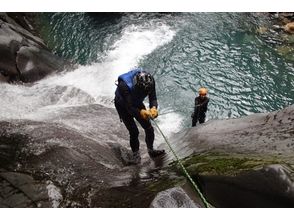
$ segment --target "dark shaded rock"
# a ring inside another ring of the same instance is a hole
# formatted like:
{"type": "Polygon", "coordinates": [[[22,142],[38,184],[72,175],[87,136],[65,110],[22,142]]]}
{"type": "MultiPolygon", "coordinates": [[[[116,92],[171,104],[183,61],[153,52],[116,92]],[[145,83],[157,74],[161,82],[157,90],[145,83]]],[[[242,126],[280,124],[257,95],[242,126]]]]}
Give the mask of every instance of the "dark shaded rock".
{"type": "Polygon", "coordinates": [[[0,207],[52,207],[50,200],[48,196],[48,191],[45,184],[40,181],[36,181],[30,176],[25,174],[13,172],[0,172],[0,188],[1,186],[0,195],[0,207]]]}
{"type": "Polygon", "coordinates": [[[0,66],[1,74],[5,76],[5,77],[9,77],[10,81],[14,81],[19,79],[19,73],[16,64],[16,56],[17,52],[21,46],[22,39],[19,35],[14,35],[14,32],[5,24],[1,24],[0,33],[1,38],[0,43],[0,57],[1,55],[0,66]]]}
{"type": "MultiPolygon", "coordinates": [[[[60,127],[60,125],[26,121],[18,123],[5,123],[1,122],[1,140],[3,144],[1,151],[1,167],[13,171],[20,172],[24,172],[35,178],[43,180],[45,182],[49,180],[62,187],[63,195],[65,199],[63,206],[78,207],[89,207],[87,194],[92,190],[97,191],[115,184],[116,180],[121,181],[118,176],[119,169],[114,166],[118,162],[111,150],[88,138],[81,136],[78,132],[60,127]],[[22,138],[20,142],[15,138],[19,132],[22,138]],[[8,158],[12,159],[8,162],[8,158]]],[[[27,195],[31,198],[38,196],[39,192],[29,191],[27,195]]],[[[16,203],[13,205],[13,199],[9,206],[25,205],[24,203],[20,204],[16,203]]]]}
{"type": "Polygon", "coordinates": [[[236,176],[201,176],[200,180],[202,183],[203,190],[208,200],[213,203],[215,207],[247,207],[255,208],[253,207],[265,208],[278,207],[282,208],[293,207],[294,203],[294,193],[293,182],[290,177],[290,175],[285,168],[279,165],[271,165],[258,170],[253,170],[242,173],[236,176]]]}
{"type": "Polygon", "coordinates": [[[189,173],[193,175],[195,181],[199,183],[210,203],[218,207],[294,207],[293,183],[294,179],[294,155],[292,147],[294,147],[294,104],[282,110],[266,114],[254,114],[243,118],[212,121],[206,123],[195,128],[189,129],[176,135],[172,140],[173,146],[177,146],[176,149],[177,153],[181,158],[185,158],[183,162],[189,173]]]}
{"type": "MultiPolygon", "coordinates": [[[[3,195],[9,190],[13,193],[0,200],[2,207],[19,206],[34,207],[38,206],[40,199],[45,203],[41,206],[64,207],[149,207],[158,193],[177,186],[182,187],[188,183],[177,166],[169,163],[174,161],[173,155],[168,151],[163,163],[159,165],[149,158],[144,141],[144,135],[142,129],[140,134],[142,163],[135,166],[125,166],[122,156],[130,152],[127,130],[119,120],[115,109],[104,107],[96,104],[86,105],[43,110],[38,112],[37,121],[23,119],[0,121],[0,173],[16,173],[15,179],[27,179],[17,175],[24,174],[30,176],[27,188],[16,187],[27,194],[30,199],[24,200],[25,196],[11,186],[7,179],[2,180],[0,191],[3,195]],[[48,197],[45,198],[44,186],[47,190],[48,197]],[[31,190],[36,183],[36,191],[31,190]]],[[[291,207],[293,203],[293,155],[292,151],[293,137],[294,105],[279,111],[266,114],[256,114],[238,119],[231,119],[212,121],[184,131],[174,135],[170,140],[172,145],[196,183],[198,183],[208,202],[217,207],[291,207]]],[[[181,206],[190,200],[181,193],[168,193],[162,196],[168,200],[164,203],[160,202],[161,206],[181,206]]],[[[197,197],[195,204],[202,206],[195,190],[185,191],[189,197],[197,197]]]]}
{"type": "MultiPolygon", "coordinates": [[[[125,166],[120,152],[130,151],[128,147],[127,133],[121,132],[124,128],[116,115],[115,109],[111,109],[98,105],[81,106],[62,108],[57,112],[46,112],[46,120],[42,122],[26,120],[0,121],[0,162],[0,168],[11,172],[24,173],[45,183],[50,181],[61,190],[60,207],[148,207],[158,192],[172,187],[183,179],[171,178],[161,171],[149,157],[145,146],[141,146],[142,164],[135,166],[125,166]]],[[[143,144],[144,136],[140,137],[143,144]]],[[[33,197],[37,195],[29,195],[33,197]]]]}
{"type": "Polygon", "coordinates": [[[38,13],[26,12],[8,12],[6,13],[8,18],[12,18],[8,21],[7,21],[8,23],[13,22],[14,22],[31,33],[35,36],[39,36],[39,35],[35,27],[38,24],[36,24],[38,17],[38,13]]]}
{"type": "Polygon", "coordinates": [[[26,136],[19,134],[9,134],[5,131],[1,130],[0,135],[0,162],[1,168],[13,170],[17,165],[22,148],[28,143],[28,139],[26,136]]]}
{"type": "Polygon", "coordinates": [[[64,63],[59,57],[54,56],[47,50],[41,49],[43,48],[31,47],[27,47],[25,46],[20,48],[20,49],[17,53],[16,61],[17,67],[20,73],[20,77],[21,81],[26,82],[33,82],[43,78],[49,74],[47,73],[53,73],[59,71],[57,70],[62,70],[64,63]]]}
{"type": "MultiPolygon", "coordinates": [[[[0,63],[0,72],[2,81],[15,82],[19,81],[28,82],[33,82],[42,78],[49,74],[62,70],[66,64],[65,61],[50,52],[44,43],[39,37],[35,36],[21,26],[11,18],[5,13],[0,13],[0,56],[2,57],[0,63]]],[[[16,17],[17,14],[12,14],[16,17]]]]}

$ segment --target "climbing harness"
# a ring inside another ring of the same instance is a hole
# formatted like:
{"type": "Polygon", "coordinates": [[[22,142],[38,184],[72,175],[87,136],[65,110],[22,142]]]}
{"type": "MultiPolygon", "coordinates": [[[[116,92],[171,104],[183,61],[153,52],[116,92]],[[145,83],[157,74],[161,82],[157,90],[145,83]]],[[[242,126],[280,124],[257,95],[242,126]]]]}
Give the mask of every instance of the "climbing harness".
{"type": "Polygon", "coordinates": [[[164,135],[162,131],[156,122],[152,119],[151,119],[163,137],[170,150],[171,150],[176,159],[178,163],[182,169],[184,173],[187,177],[199,195],[206,208],[214,207],[209,203],[208,203],[204,196],[201,192],[199,188],[195,182],[194,182],[192,178],[189,174],[185,167],[184,167],[182,163],[171,146],[165,135],[164,135]]]}

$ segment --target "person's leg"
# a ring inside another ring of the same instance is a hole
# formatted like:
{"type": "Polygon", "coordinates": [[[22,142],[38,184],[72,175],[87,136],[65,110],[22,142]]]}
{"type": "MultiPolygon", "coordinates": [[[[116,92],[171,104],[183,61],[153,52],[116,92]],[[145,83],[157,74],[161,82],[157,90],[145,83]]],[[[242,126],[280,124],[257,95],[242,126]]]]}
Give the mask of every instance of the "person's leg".
{"type": "Polygon", "coordinates": [[[196,110],[193,115],[192,122],[192,127],[195,127],[199,118],[199,112],[200,111],[196,110]]]}
{"type": "Polygon", "coordinates": [[[139,131],[137,127],[133,118],[131,117],[122,117],[122,120],[129,132],[130,138],[130,145],[133,152],[135,152],[139,150],[139,145],[140,145],[138,137],[139,135],[139,131]]]}
{"type": "Polygon", "coordinates": [[[199,123],[201,124],[205,122],[206,115],[204,111],[203,114],[202,112],[199,116],[199,123]]]}
{"type": "Polygon", "coordinates": [[[146,120],[141,118],[136,118],[136,119],[140,124],[144,130],[145,132],[145,141],[148,149],[153,149],[154,137],[154,130],[151,124],[150,120],[146,120]]]}
{"type": "Polygon", "coordinates": [[[192,118],[192,127],[195,127],[196,125],[197,120],[195,116],[192,118]]]}
{"type": "Polygon", "coordinates": [[[148,127],[150,128],[144,129],[145,131],[145,141],[148,149],[153,149],[154,137],[154,130],[152,126],[148,127]]]}
{"type": "Polygon", "coordinates": [[[148,155],[149,153],[150,157],[156,157],[161,155],[165,153],[165,151],[163,150],[155,150],[153,149],[154,137],[154,130],[149,119],[147,120],[145,120],[141,118],[136,118],[136,119],[140,124],[143,128],[145,132],[145,139],[148,150],[148,155]]]}
{"type": "Polygon", "coordinates": [[[133,152],[137,152],[139,149],[139,145],[140,145],[138,137],[139,135],[139,131],[137,126],[132,116],[129,114],[127,112],[124,108],[119,105],[115,103],[115,106],[120,117],[120,118],[128,130],[129,131],[130,139],[130,146],[133,152]]]}

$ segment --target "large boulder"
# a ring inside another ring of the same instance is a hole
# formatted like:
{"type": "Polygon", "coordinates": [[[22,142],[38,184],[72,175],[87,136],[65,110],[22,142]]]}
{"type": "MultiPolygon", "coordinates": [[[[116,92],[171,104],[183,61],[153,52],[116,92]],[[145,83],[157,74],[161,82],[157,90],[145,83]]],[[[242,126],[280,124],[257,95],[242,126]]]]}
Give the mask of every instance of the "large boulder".
{"type": "MultiPolygon", "coordinates": [[[[184,186],[189,185],[182,172],[175,162],[172,154],[167,150],[167,157],[162,161],[151,160],[148,156],[144,142],[144,132],[140,130],[141,151],[142,161],[140,165],[127,166],[124,162],[124,155],[130,155],[128,135],[126,128],[120,122],[114,109],[94,104],[53,109],[45,108],[29,116],[33,119],[36,113],[39,121],[24,119],[0,121],[0,183],[1,207],[170,207],[204,207],[193,188],[188,190],[184,186]],[[24,189],[17,181],[25,182],[24,189]],[[14,190],[7,194],[8,190],[14,190]]],[[[294,106],[290,106],[282,110],[271,113],[254,114],[249,116],[237,119],[214,120],[193,128],[188,128],[172,136],[170,140],[172,146],[194,180],[199,186],[209,203],[216,207],[293,207],[294,201],[293,176],[293,136],[294,106]]],[[[156,139],[161,138],[157,132],[156,139]]],[[[159,147],[166,148],[164,143],[159,147]]]]}
{"type": "Polygon", "coordinates": [[[36,81],[43,78],[49,74],[54,73],[62,69],[64,63],[59,57],[51,55],[53,54],[47,50],[40,48],[32,46],[22,46],[17,53],[16,61],[17,67],[20,73],[20,80],[24,82],[31,82],[36,81]]]}
{"type": "Polygon", "coordinates": [[[183,162],[188,171],[201,186],[202,190],[210,203],[217,207],[293,207],[294,201],[294,190],[293,186],[294,176],[294,154],[293,150],[294,144],[294,105],[276,112],[255,114],[246,117],[235,119],[216,120],[208,122],[195,128],[185,130],[174,136],[171,140],[172,145],[174,146],[179,157],[183,159],[183,162]]]}
{"type": "Polygon", "coordinates": [[[0,73],[2,81],[14,82],[18,81],[29,82],[33,82],[42,78],[49,74],[51,74],[62,70],[65,64],[65,61],[50,52],[44,43],[39,37],[35,36],[19,25],[5,13],[0,13],[0,54],[1,58],[0,65],[0,73]]]}
{"type": "Polygon", "coordinates": [[[58,202],[62,196],[57,189],[52,183],[46,184],[46,182],[34,179],[29,175],[23,173],[11,172],[7,172],[0,169],[0,184],[1,188],[0,197],[0,207],[58,207],[58,202]],[[52,193],[53,189],[56,192],[52,193]]]}
{"type": "Polygon", "coordinates": [[[140,147],[142,159],[142,164],[129,166],[125,162],[126,155],[130,156],[131,152],[128,143],[128,132],[122,123],[118,123],[119,119],[114,109],[108,108],[95,104],[95,105],[68,107],[54,110],[50,109],[36,113],[41,121],[25,120],[6,120],[0,121],[0,185],[2,180],[4,187],[0,189],[0,195],[3,199],[0,203],[0,207],[102,207],[149,207],[152,201],[158,192],[171,188],[180,183],[185,184],[183,177],[173,176],[161,170],[162,166],[158,166],[154,161],[149,158],[144,141],[144,135],[140,135],[142,146],[140,147]],[[13,187],[14,183],[8,184],[7,180],[1,177],[7,175],[26,180],[27,188],[36,188],[36,190],[25,191],[17,186],[11,194],[6,195],[6,191],[13,187]],[[35,198],[25,200],[23,194],[29,198],[35,198]],[[42,121],[42,114],[46,116],[42,121]]]}
{"type": "Polygon", "coordinates": [[[193,201],[186,193],[181,187],[174,187],[158,193],[152,202],[150,206],[152,208],[196,208],[198,207],[193,201]]]}

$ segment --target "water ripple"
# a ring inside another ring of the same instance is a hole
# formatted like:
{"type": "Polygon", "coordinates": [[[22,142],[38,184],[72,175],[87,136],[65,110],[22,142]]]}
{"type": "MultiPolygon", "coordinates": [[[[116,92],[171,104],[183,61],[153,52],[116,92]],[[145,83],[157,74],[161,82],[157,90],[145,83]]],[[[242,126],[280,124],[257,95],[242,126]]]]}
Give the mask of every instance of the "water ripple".
{"type": "MultiPolygon", "coordinates": [[[[258,112],[267,112],[277,110],[294,103],[294,69],[291,53],[287,53],[285,47],[281,47],[286,38],[277,32],[270,30],[272,26],[271,21],[265,14],[245,13],[125,13],[120,16],[106,19],[98,18],[94,19],[86,13],[54,13],[49,15],[50,25],[49,30],[51,39],[48,39],[54,47],[55,51],[65,57],[74,59],[82,63],[89,63],[95,60],[101,60],[120,38],[125,27],[129,26],[135,28],[144,25],[146,32],[156,27],[163,30],[166,26],[176,30],[176,34],[170,42],[148,54],[140,61],[140,65],[152,71],[156,79],[159,103],[162,109],[173,107],[174,111],[179,112],[184,119],[183,126],[190,126],[190,114],[192,110],[194,99],[200,86],[205,86],[209,88],[209,95],[211,99],[206,119],[234,117],[238,117],[258,112]],[[268,32],[261,34],[256,30],[261,27],[270,27],[268,32]]],[[[129,44],[125,48],[126,52],[135,53],[139,46],[133,47],[129,44]]],[[[132,38],[133,46],[138,39],[132,38]]]]}

